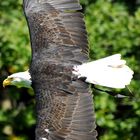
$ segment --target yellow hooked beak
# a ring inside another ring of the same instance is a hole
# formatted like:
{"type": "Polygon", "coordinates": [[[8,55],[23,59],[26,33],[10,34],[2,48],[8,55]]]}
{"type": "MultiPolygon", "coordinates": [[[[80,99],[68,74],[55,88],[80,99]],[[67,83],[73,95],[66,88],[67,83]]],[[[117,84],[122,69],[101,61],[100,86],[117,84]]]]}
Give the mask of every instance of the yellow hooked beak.
{"type": "Polygon", "coordinates": [[[8,79],[8,78],[4,80],[3,83],[3,87],[5,87],[11,84],[11,79],[8,79]]]}

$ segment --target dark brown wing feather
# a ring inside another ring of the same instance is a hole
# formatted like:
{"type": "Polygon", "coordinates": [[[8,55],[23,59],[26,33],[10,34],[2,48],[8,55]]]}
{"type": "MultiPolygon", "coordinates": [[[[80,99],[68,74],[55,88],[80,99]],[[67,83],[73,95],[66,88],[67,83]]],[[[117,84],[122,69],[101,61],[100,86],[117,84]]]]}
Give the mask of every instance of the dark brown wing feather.
{"type": "Polygon", "coordinates": [[[32,61],[30,67],[30,71],[32,79],[33,87],[36,94],[37,110],[37,121],[36,136],[36,140],[96,140],[95,121],[92,100],[92,95],[89,91],[88,85],[82,81],[74,78],[72,74],[72,69],[74,65],[80,64],[88,60],[88,55],[86,54],[88,47],[87,36],[83,19],[83,15],[77,11],[82,8],[77,0],[24,0],[24,9],[27,20],[29,27],[31,40],[32,52],[32,61]]]}

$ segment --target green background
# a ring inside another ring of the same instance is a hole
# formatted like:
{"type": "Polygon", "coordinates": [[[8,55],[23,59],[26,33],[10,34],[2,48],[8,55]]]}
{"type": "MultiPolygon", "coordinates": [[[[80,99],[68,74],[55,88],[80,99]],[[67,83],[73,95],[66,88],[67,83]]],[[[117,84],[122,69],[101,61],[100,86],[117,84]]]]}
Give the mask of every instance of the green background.
{"type": "MultiPolygon", "coordinates": [[[[127,60],[127,64],[135,71],[134,78],[129,87],[133,94],[133,98],[128,98],[118,99],[105,93],[97,91],[93,89],[94,99],[94,105],[96,113],[97,129],[99,134],[98,139],[101,140],[140,140],[140,87],[139,89],[140,82],[140,0],[81,0],[81,4],[83,5],[83,11],[85,15],[86,24],[89,37],[90,57],[93,60],[117,53],[121,53],[123,58],[127,60]]],[[[0,0],[0,140],[34,140],[35,118],[35,103],[33,91],[25,88],[18,89],[15,87],[10,86],[5,88],[2,87],[2,81],[10,74],[20,71],[27,70],[30,62],[30,47],[28,30],[22,8],[22,0],[6,0],[4,1],[0,0]]],[[[123,90],[110,91],[127,95],[131,94],[127,88],[123,90]]]]}

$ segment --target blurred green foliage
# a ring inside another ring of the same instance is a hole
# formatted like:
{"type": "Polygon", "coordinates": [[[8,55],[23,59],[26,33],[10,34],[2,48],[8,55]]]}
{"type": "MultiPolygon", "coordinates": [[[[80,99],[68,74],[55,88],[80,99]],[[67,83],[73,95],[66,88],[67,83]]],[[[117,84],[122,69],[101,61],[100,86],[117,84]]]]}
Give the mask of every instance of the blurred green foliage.
{"type": "MultiPolygon", "coordinates": [[[[121,53],[124,59],[126,59],[128,64],[135,72],[134,79],[129,87],[133,93],[135,97],[131,98],[117,99],[109,95],[93,90],[94,96],[94,101],[97,123],[97,129],[99,134],[98,139],[101,140],[140,140],[140,134],[139,132],[140,128],[140,87],[139,89],[140,81],[140,11],[139,0],[115,0],[117,1],[109,0],[81,0],[84,10],[86,23],[89,36],[90,58],[94,60],[103,57],[116,53],[121,53]]],[[[34,107],[35,103],[33,91],[24,88],[18,89],[15,87],[8,87],[3,90],[2,82],[9,74],[28,69],[30,61],[30,55],[31,53],[29,39],[28,30],[22,8],[22,0],[8,0],[6,1],[0,1],[0,84],[0,140],[29,140],[34,139],[35,119],[34,107]]],[[[130,94],[128,89],[113,91],[128,95],[130,94]]]]}

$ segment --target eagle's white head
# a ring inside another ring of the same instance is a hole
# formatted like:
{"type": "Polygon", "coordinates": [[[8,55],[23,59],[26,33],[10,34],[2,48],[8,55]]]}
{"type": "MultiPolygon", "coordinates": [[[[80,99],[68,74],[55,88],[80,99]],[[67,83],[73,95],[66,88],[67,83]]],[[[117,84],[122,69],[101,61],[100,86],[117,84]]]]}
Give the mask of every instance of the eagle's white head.
{"type": "Polygon", "coordinates": [[[31,88],[31,83],[32,83],[30,74],[28,70],[24,72],[21,72],[15,73],[7,77],[3,82],[3,87],[10,85],[13,85],[19,88],[22,87],[31,88]]]}

